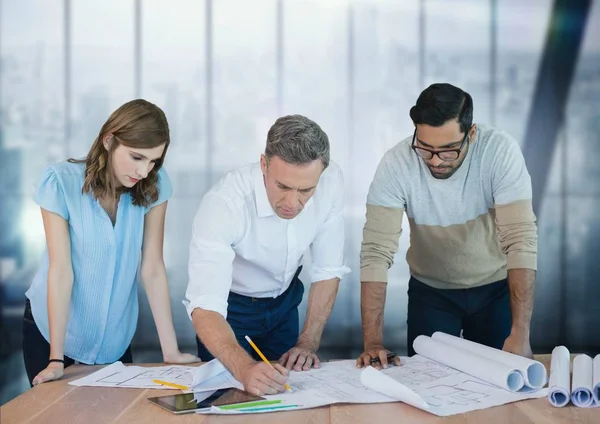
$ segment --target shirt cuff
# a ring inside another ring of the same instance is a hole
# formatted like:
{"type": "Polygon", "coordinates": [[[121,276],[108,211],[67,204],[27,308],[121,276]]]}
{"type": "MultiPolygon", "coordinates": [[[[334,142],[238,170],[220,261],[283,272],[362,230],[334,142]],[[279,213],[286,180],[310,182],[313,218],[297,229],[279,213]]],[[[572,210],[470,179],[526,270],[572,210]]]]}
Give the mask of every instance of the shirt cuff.
{"type": "Polygon", "coordinates": [[[185,307],[190,320],[192,320],[192,314],[195,308],[199,308],[216,312],[223,316],[226,320],[227,316],[227,311],[228,303],[220,298],[215,296],[200,296],[190,300],[183,300],[182,302],[185,307]]]}
{"type": "Polygon", "coordinates": [[[310,272],[310,277],[312,282],[324,281],[336,278],[341,280],[347,275],[351,272],[350,268],[346,266],[331,267],[327,267],[313,266],[310,272]]]}
{"type": "Polygon", "coordinates": [[[361,268],[360,279],[361,282],[383,282],[388,283],[388,271],[387,267],[383,268],[374,267],[373,265],[369,267],[361,268]]]}
{"type": "Polygon", "coordinates": [[[507,256],[507,269],[528,269],[537,270],[537,254],[528,252],[509,252],[507,256]]]}

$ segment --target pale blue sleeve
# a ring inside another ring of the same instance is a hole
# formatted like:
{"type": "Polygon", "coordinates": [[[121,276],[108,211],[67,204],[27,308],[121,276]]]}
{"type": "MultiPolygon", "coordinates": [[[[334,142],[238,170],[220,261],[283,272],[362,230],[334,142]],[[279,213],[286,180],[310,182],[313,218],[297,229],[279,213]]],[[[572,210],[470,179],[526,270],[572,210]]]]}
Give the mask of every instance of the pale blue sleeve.
{"type": "Polygon", "coordinates": [[[66,220],[70,219],[65,197],[64,187],[55,170],[52,166],[45,169],[36,189],[34,196],[34,200],[41,208],[59,215],[66,220]]]}
{"type": "Polygon", "coordinates": [[[158,171],[158,184],[159,196],[157,200],[153,203],[146,207],[145,213],[149,212],[152,208],[165,202],[169,200],[172,195],[172,185],[169,177],[164,167],[158,171]]]}

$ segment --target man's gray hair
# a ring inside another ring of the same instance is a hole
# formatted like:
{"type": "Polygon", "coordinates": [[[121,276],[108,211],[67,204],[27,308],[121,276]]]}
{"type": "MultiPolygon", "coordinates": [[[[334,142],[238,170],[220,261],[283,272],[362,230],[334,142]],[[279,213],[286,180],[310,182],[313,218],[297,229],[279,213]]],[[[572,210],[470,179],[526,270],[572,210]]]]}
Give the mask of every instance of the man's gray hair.
{"type": "Polygon", "coordinates": [[[328,166],[330,158],[330,148],[327,134],[313,121],[301,115],[288,115],[279,118],[272,126],[268,132],[265,153],[267,160],[276,155],[288,164],[308,164],[318,159],[322,161],[325,169],[328,166]]]}

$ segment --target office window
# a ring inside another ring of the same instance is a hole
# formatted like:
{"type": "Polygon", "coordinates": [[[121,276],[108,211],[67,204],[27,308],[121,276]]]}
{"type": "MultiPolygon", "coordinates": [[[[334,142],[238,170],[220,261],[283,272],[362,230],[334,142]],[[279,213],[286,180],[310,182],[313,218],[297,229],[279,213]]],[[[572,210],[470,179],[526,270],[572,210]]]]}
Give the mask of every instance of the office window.
{"type": "Polygon", "coordinates": [[[212,158],[214,170],[218,177],[225,172],[251,162],[256,162],[264,148],[267,132],[277,117],[276,104],[276,33],[275,0],[256,0],[251,2],[243,0],[213,0],[213,65],[214,95],[213,99],[214,113],[214,138],[215,150],[212,158]]]}
{"type": "Polygon", "coordinates": [[[111,113],[118,107],[134,97],[134,2],[115,0],[92,0],[84,2],[71,1],[71,78],[72,92],[70,116],[72,138],[68,140],[69,154],[75,157],[85,156],[103,124],[111,113]]]}
{"type": "Polygon", "coordinates": [[[347,48],[348,38],[347,15],[347,3],[338,1],[328,2],[301,0],[284,1],[283,22],[284,33],[283,76],[283,114],[302,114],[318,123],[329,136],[333,158],[343,166],[347,160],[346,153],[348,132],[347,123],[348,81],[347,48]]]}
{"type": "Polygon", "coordinates": [[[206,39],[205,10],[205,3],[192,0],[179,0],[168,2],[158,0],[142,1],[141,18],[142,26],[141,53],[141,96],[163,108],[169,122],[171,141],[165,165],[173,183],[175,197],[193,197],[198,198],[205,192],[207,176],[203,172],[207,165],[206,121],[206,72],[205,43],[206,39]]]}
{"type": "Polygon", "coordinates": [[[29,281],[10,278],[30,264],[36,263],[44,246],[44,240],[38,236],[43,230],[38,206],[31,199],[41,174],[40,170],[48,164],[65,158],[66,152],[63,145],[65,113],[64,107],[63,52],[63,24],[62,1],[36,1],[30,0],[21,2],[3,1],[1,5],[0,38],[1,67],[0,80],[0,171],[2,183],[0,189],[0,280],[7,283],[8,304],[12,295],[22,294],[29,281]]]}
{"type": "Polygon", "coordinates": [[[533,2],[525,2],[518,0],[494,0],[497,4],[497,50],[496,89],[497,93],[496,108],[496,125],[505,130],[519,141],[522,146],[534,93],[539,64],[541,59],[547,34],[549,21],[552,8],[552,0],[541,0],[533,2]]]}
{"type": "Polygon", "coordinates": [[[594,259],[600,249],[600,224],[598,220],[600,208],[600,171],[598,167],[600,150],[600,4],[592,1],[577,65],[575,71],[565,114],[566,160],[566,226],[565,248],[566,252],[566,266],[563,284],[566,284],[565,297],[567,315],[565,332],[570,345],[585,347],[585,343],[595,343],[589,348],[598,349],[600,342],[597,330],[595,339],[588,329],[598,329],[600,325],[598,310],[598,300],[600,296],[600,287],[597,283],[600,272],[600,263],[594,259]]]}
{"type": "Polygon", "coordinates": [[[491,119],[490,96],[490,2],[486,1],[464,0],[451,2],[440,0],[425,0],[425,72],[424,76],[425,86],[438,82],[447,82],[457,86],[468,92],[472,96],[474,105],[474,123],[489,125],[491,119]]]}
{"type": "MultiPolygon", "coordinates": [[[[574,75],[565,115],[565,132],[567,139],[567,147],[568,189],[569,195],[578,197],[584,195],[600,198],[600,170],[598,166],[598,157],[600,157],[600,13],[600,5],[596,2],[592,2],[585,33],[574,75]]],[[[598,216],[598,211],[594,211],[594,215],[598,216]]]]}

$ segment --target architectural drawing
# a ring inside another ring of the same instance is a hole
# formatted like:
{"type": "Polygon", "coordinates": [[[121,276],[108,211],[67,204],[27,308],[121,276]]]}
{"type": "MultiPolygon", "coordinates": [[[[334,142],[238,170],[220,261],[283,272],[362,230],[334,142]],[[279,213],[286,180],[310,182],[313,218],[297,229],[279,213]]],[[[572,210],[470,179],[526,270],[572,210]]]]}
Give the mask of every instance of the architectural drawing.
{"type": "Polygon", "coordinates": [[[116,362],[107,366],[100,370],[87,376],[69,383],[70,385],[81,386],[111,387],[132,388],[168,388],[159,384],[153,382],[154,379],[162,380],[189,387],[193,381],[193,371],[196,367],[174,365],[174,366],[147,367],[135,366],[126,366],[120,362],[116,362]]]}
{"type": "Polygon", "coordinates": [[[391,367],[381,372],[410,387],[418,386],[432,382],[444,378],[459,374],[460,372],[437,362],[424,358],[403,358],[402,366],[398,367],[391,367]]]}
{"type": "Polygon", "coordinates": [[[340,399],[339,402],[354,402],[362,391],[365,395],[371,391],[363,386],[360,381],[360,376],[353,363],[349,366],[344,368],[344,372],[338,368],[333,368],[325,366],[319,369],[314,369],[309,372],[300,372],[291,374],[290,382],[294,391],[297,392],[309,391],[313,394],[319,397],[340,399]]]}
{"type": "Polygon", "coordinates": [[[155,379],[162,380],[182,385],[189,386],[192,380],[192,376],[188,369],[177,367],[160,367],[154,369],[150,368],[145,371],[140,371],[133,373],[116,371],[113,373],[102,377],[96,380],[97,383],[104,384],[109,384],[118,387],[132,387],[141,388],[139,387],[155,388],[159,385],[151,381],[155,379]]]}
{"type": "Polygon", "coordinates": [[[489,392],[495,389],[493,387],[481,382],[471,380],[467,380],[463,382],[455,385],[439,385],[430,387],[421,395],[430,406],[437,407],[453,405],[459,405],[466,406],[479,404],[490,396],[489,392]]]}

